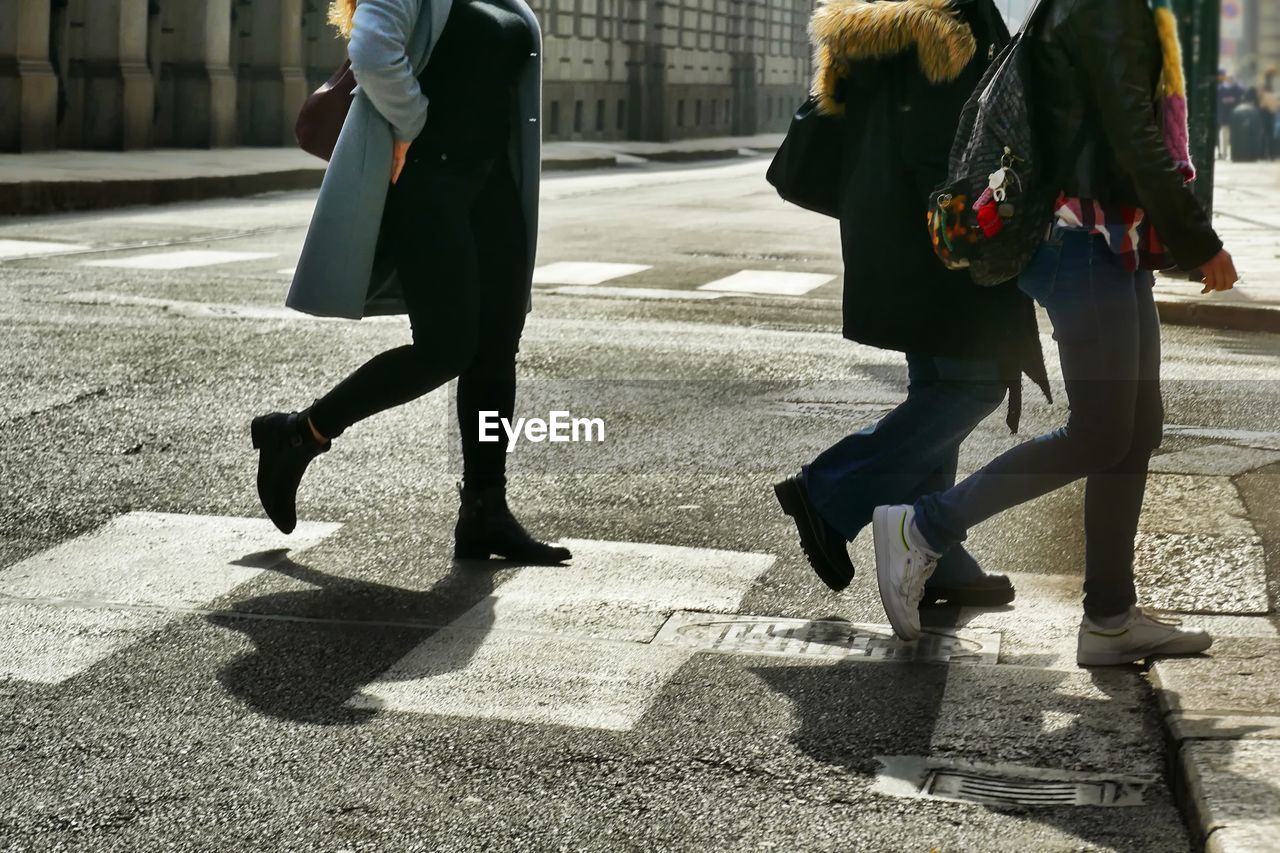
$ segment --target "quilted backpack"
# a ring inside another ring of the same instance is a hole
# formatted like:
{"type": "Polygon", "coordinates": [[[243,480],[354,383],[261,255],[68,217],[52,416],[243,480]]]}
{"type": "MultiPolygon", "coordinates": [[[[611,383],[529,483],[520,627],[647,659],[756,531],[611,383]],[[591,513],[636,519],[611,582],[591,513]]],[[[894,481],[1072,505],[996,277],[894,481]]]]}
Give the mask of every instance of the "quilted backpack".
{"type": "Polygon", "coordinates": [[[975,284],[994,287],[1019,276],[1046,237],[1058,191],[1047,182],[1035,143],[1030,102],[1031,45],[1028,35],[1048,10],[1051,0],[1038,0],[1020,31],[990,66],[962,111],[957,136],[950,155],[947,182],[930,196],[929,227],[935,252],[949,269],[967,268],[975,284]]]}

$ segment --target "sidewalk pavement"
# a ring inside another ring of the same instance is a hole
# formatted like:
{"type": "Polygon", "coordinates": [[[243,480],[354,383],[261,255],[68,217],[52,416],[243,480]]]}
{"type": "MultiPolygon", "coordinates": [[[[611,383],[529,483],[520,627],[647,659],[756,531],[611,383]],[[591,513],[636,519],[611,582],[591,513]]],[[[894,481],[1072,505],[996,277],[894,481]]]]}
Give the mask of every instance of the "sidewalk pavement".
{"type": "MultiPolygon", "coordinates": [[[[327,163],[294,147],[283,148],[167,149],[121,152],[67,150],[18,154],[0,154],[0,215],[36,215],[59,211],[99,209],[251,195],[271,191],[318,189],[327,163]]],[[[556,142],[544,145],[543,166],[548,171],[609,168],[653,162],[683,162],[720,159],[775,151],[783,137],[778,133],[757,136],[695,139],[669,143],[635,142],[601,143],[556,142]]]]}
{"type": "Polygon", "coordinates": [[[1215,226],[1234,259],[1243,281],[1229,293],[1201,296],[1199,284],[1162,276],[1158,280],[1156,292],[1162,320],[1167,323],[1241,330],[1280,332],[1280,162],[1241,164],[1220,161],[1216,167],[1215,226]]]}

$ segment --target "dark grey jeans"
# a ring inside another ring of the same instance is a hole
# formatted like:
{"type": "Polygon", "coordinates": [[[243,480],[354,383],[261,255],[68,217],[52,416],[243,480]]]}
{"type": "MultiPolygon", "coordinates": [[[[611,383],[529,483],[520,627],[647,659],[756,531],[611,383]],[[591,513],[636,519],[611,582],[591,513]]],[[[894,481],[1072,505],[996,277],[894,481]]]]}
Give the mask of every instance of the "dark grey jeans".
{"type": "Polygon", "coordinates": [[[1053,324],[1070,410],[1066,426],[1013,448],[953,488],[921,498],[915,503],[917,529],[936,550],[945,552],[966,538],[968,529],[1006,509],[1041,496],[1085,477],[1085,612],[1092,617],[1119,615],[1136,602],[1133,577],[1134,543],[1145,490],[1150,457],[1162,438],[1163,410],[1160,387],[1160,333],[1151,272],[1128,273],[1100,236],[1055,229],[1021,278],[1020,287],[1044,306],[1053,324]]]}

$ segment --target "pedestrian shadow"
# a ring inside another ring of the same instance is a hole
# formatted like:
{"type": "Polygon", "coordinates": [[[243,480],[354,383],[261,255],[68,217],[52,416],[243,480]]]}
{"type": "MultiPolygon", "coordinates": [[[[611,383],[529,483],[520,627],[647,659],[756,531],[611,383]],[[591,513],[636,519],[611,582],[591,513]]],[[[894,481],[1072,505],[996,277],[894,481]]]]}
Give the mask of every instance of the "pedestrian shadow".
{"type": "MultiPolygon", "coordinates": [[[[1070,686],[1071,672],[955,664],[881,663],[847,660],[835,664],[761,665],[750,670],[774,691],[790,700],[797,723],[790,740],[795,748],[813,760],[871,782],[882,767],[876,756],[900,755],[923,756],[943,761],[1007,764],[1130,776],[1135,769],[1121,764],[1127,752],[1142,753],[1150,763],[1152,783],[1143,806],[1119,809],[1064,806],[990,805],[975,803],[958,807],[1016,815],[1020,820],[1036,822],[1108,850],[1129,833],[1135,849],[1157,849],[1170,821],[1181,823],[1169,799],[1159,821],[1149,807],[1161,801],[1163,749],[1158,721],[1140,717],[1151,712],[1151,702],[1136,670],[1090,672],[1089,678],[1096,691],[1089,696],[1070,686]],[[1149,730],[1154,740],[1134,742],[1134,733],[1149,730]]],[[[923,840],[940,847],[956,838],[941,835],[923,840]]],[[[939,832],[964,833],[963,823],[939,832]]]]}
{"type": "MultiPolygon", "coordinates": [[[[210,623],[246,634],[255,648],[225,665],[218,675],[219,682],[249,708],[272,718],[323,725],[356,725],[378,714],[377,709],[348,706],[348,700],[415,648],[466,612],[468,629],[453,636],[447,662],[440,660],[440,673],[464,666],[485,638],[493,620],[492,607],[480,606],[492,595],[498,573],[523,567],[518,564],[455,562],[450,571],[428,589],[417,590],[358,579],[328,575],[273,551],[248,555],[236,564],[260,568],[306,583],[312,587],[241,599],[206,617],[210,623]]],[[[415,669],[414,678],[435,676],[430,659],[415,669]]]]}

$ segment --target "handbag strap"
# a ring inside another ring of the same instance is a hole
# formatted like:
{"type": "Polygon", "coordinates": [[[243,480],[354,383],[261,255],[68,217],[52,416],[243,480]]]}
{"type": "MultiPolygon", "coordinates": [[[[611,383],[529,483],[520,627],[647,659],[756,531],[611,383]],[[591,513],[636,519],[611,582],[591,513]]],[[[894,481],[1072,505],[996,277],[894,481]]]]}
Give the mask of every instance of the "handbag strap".
{"type": "Polygon", "coordinates": [[[1023,24],[1018,33],[1020,37],[1030,32],[1032,26],[1038,23],[1041,17],[1046,13],[1052,0],[1036,0],[1035,4],[1024,20],[1023,24]]]}

